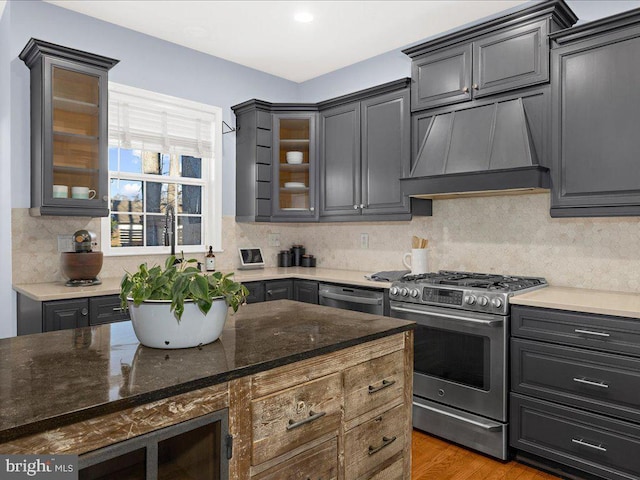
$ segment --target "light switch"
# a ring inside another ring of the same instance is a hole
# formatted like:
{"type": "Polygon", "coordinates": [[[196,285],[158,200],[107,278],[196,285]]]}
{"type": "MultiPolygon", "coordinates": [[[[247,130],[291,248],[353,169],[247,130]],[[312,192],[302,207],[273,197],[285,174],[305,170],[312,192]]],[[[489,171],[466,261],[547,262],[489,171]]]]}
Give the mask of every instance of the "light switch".
{"type": "Polygon", "coordinates": [[[360,248],[363,249],[368,249],[369,247],[369,237],[368,233],[361,233],[360,238],[360,248]]]}
{"type": "Polygon", "coordinates": [[[278,233],[270,233],[268,237],[269,246],[277,247],[280,246],[280,234],[278,233]]]}
{"type": "Polygon", "coordinates": [[[75,250],[73,242],[73,235],[57,235],[57,247],[58,253],[69,252],[74,252],[75,250]]]}

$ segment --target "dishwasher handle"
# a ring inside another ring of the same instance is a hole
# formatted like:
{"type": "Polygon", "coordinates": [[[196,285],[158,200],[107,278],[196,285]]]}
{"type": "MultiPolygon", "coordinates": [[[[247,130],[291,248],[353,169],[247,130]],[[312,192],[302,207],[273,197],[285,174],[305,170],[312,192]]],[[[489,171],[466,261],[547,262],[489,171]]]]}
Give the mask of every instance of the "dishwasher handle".
{"type": "Polygon", "coordinates": [[[328,298],[330,299],[350,302],[351,303],[371,305],[381,305],[383,301],[383,297],[377,298],[373,298],[361,297],[353,295],[347,295],[324,291],[320,291],[320,297],[328,298]]]}

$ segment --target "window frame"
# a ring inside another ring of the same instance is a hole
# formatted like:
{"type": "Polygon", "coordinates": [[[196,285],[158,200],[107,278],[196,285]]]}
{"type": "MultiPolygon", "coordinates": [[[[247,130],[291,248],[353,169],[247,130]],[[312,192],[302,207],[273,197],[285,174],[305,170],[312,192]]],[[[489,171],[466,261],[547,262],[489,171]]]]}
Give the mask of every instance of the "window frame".
{"type": "MultiPolygon", "coordinates": [[[[109,82],[109,92],[115,91],[145,99],[151,102],[155,101],[172,104],[177,108],[185,106],[191,109],[203,111],[215,118],[213,128],[212,139],[213,143],[212,158],[202,157],[203,186],[202,199],[202,228],[204,245],[176,245],[175,251],[177,256],[182,252],[189,254],[197,253],[204,254],[211,245],[215,252],[222,252],[222,108],[120,84],[109,82]]],[[[101,248],[105,256],[170,255],[170,246],[111,247],[111,180],[115,178],[136,181],[154,181],[160,183],[167,179],[176,184],[191,184],[189,177],[166,176],[140,173],[114,172],[108,169],[109,209],[109,216],[101,218],[101,248]]],[[[109,148],[114,146],[123,148],[119,145],[114,145],[110,140],[109,148]]],[[[178,224],[176,215],[176,230],[178,224]]]]}

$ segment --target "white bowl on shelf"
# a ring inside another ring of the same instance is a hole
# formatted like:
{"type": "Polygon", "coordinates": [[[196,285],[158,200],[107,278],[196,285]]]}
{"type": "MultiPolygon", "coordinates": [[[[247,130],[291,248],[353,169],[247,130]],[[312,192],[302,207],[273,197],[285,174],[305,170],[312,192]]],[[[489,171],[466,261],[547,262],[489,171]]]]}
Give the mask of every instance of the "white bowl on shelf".
{"type": "Polygon", "coordinates": [[[290,151],[286,153],[286,160],[288,164],[301,164],[303,161],[303,152],[297,151],[290,151]]]}
{"type": "Polygon", "coordinates": [[[306,185],[302,182],[285,182],[284,184],[284,188],[296,189],[296,188],[300,189],[301,188],[306,188],[306,185]]]}

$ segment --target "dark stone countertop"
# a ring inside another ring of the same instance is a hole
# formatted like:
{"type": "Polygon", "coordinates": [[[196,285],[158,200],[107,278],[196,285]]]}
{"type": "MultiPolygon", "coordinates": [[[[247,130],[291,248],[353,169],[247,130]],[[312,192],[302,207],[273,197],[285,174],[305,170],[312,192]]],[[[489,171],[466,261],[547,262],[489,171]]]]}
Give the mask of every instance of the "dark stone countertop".
{"type": "Polygon", "coordinates": [[[203,347],[177,350],[159,350],[141,346],[135,336],[130,322],[16,337],[0,340],[0,442],[201,388],[352,346],[413,328],[413,322],[286,300],[242,306],[236,314],[230,314],[220,339],[203,347]]]}

